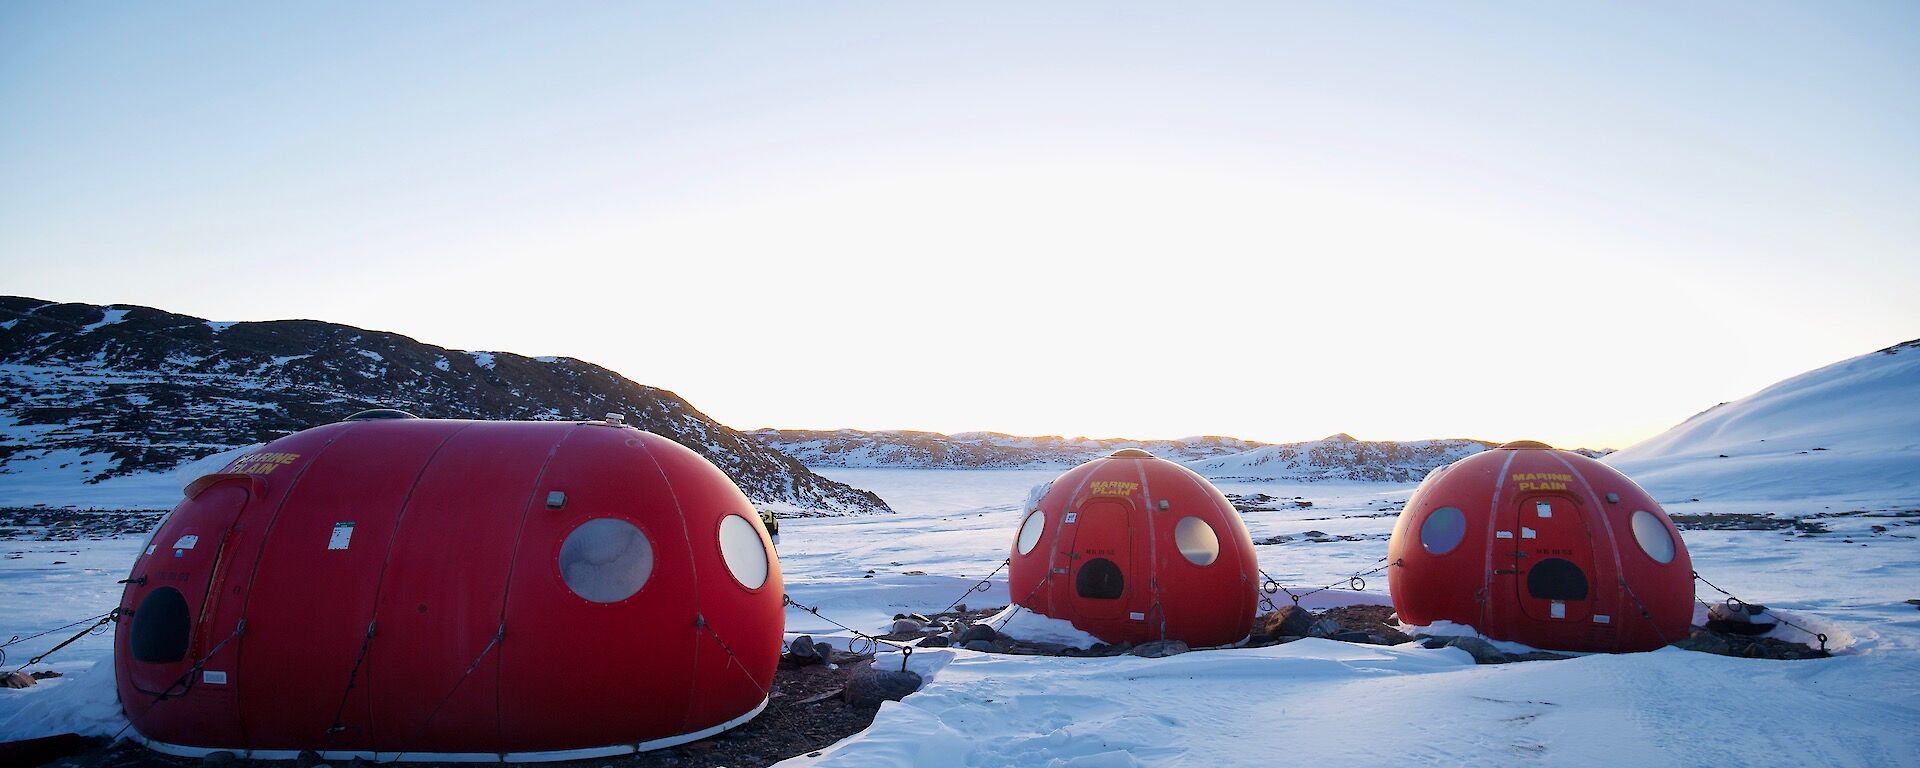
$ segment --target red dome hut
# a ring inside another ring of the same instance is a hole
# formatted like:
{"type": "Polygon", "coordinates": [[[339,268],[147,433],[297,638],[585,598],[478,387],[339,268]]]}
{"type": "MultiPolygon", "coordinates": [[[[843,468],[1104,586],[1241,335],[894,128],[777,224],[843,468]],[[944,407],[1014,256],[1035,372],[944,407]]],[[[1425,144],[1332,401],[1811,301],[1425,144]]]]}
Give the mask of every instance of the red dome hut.
{"type": "Polygon", "coordinates": [[[1414,493],[1398,519],[1389,547],[1390,594],[1401,621],[1422,626],[1441,620],[1470,625],[1488,637],[1550,649],[1611,652],[1651,650],[1686,637],[1692,613],[1693,590],[1690,558],[1676,527],[1652,497],[1621,473],[1589,457],[1524,440],[1468,457],[1431,473],[1414,493]]]}
{"type": "Polygon", "coordinates": [[[373,411],[374,416],[311,429],[275,441],[192,483],[132,568],[115,637],[119,697],[138,738],[159,752],[192,756],[227,750],[246,758],[283,759],[314,749],[327,759],[520,761],[581,758],[636,752],[690,741],[745,723],[764,707],[783,639],[782,577],[754,508],[727,476],[697,454],[665,438],[609,422],[490,422],[418,419],[373,411]]]}
{"type": "Polygon", "coordinates": [[[1058,477],[1027,509],[1010,557],[1009,588],[1019,604],[1040,614],[1070,621],[1074,626],[1108,643],[1178,640],[1197,647],[1234,643],[1249,634],[1257,600],[1258,566],[1249,534],[1235,509],[1207,480],[1179,465],[1133,448],[1082,464],[1058,477]]]}

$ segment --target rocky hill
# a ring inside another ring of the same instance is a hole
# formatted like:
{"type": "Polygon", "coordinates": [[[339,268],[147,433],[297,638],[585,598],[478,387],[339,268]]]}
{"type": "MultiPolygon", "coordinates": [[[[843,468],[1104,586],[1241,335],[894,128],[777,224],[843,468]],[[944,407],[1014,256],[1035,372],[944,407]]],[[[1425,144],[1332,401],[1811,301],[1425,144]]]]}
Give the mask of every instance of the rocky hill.
{"type": "Polygon", "coordinates": [[[955,469],[1069,467],[1125,447],[1142,448],[1164,458],[1186,461],[1235,453],[1264,445],[1235,438],[1207,436],[1168,440],[1141,440],[1051,436],[1029,437],[992,432],[972,432],[949,435],[923,431],[800,430],[760,429],[747,433],[811,466],[945,468],[955,469]]]}
{"type": "Polygon", "coordinates": [[[1188,463],[1189,468],[1212,479],[1251,481],[1282,480],[1396,482],[1417,482],[1433,469],[1491,448],[1496,443],[1467,439],[1443,439],[1402,442],[1390,441],[1362,441],[1345,434],[1337,434],[1317,441],[1262,446],[1248,451],[1188,463]]]}
{"type": "Polygon", "coordinates": [[[1321,440],[1275,445],[1231,437],[1205,436],[1168,440],[1044,436],[1026,437],[990,432],[973,432],[950,435],[929,432],[840,430],[830,431],[762,429],[748,433],[811,466],[983,469],[988,468],[1066,468],[1126,447],[1141,448],[1165,459],[1181,462],[1202,475],[1224,480],[1356,481],[1409,482],[1420,480],[1429,470],[1492,447],[1494,443],[1479,440],[1363,441],[1341,433],[1321,440]]]}
{"type": "Polygon", "coordinates": [[[0,485],[56,471],[80,484],[160,472],[201,456],[269,440],[376,406],[403,409],[424,417],[491,419],[597,419],[610,412],[624,413],[630,424],[677,441],[704,456],[731,475],[749,497],[799,515],[892,511],[876,495],[818,476],[787,456],[714,421],[671,392],[633,382],[607,369],[576,359],[448,350],[400,335],[311,320],[225,323],[129,305],[62,304],[22,297],[0,297],[0,485]]]}

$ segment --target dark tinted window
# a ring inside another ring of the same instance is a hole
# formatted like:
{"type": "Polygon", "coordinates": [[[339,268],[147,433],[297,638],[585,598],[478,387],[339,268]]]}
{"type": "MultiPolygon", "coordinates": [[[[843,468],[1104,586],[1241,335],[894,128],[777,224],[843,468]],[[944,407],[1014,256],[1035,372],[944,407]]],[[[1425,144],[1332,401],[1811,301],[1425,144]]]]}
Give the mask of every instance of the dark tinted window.
{"type": "Polygon", "coordinates": [[[1076,579],[1076,591],[1079,596],[1097,599],[1118,599],[1124,595],[1124,577],[1120,568],[1113,562],[1105,558],[1094,558],[1086,563],[1080,570],[1076,579]]]}
{"type": "Polygon", "coordinates": [[[154,663],[177,662],[185,658],[189,639],[191,620],[188,605],[182,593],[172,587],[163,586],[149,593],[136,608],[130,633],[130,650],[137,661],[154,663]]]}
{"type": "Polygon", "coordinates": [[[1582,600],[1588,596],[1588,582],[1582,570],[1570,561],[1558,558],[1550,558],[1540,562],[1527,573],[1527,591],[1533,598],[1553,600],[1582,600]]]}

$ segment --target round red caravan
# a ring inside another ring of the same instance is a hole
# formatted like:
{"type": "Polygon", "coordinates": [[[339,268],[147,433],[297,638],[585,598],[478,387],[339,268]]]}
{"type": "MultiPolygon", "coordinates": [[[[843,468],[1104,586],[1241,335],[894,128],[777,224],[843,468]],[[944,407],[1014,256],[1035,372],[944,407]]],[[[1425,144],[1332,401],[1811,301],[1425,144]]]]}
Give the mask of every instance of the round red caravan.
{"type": "Polygon", "coordinates": [[[1125,449],[1067,471],[1028,505],[1010,557],[1009,588],[1019,604],[1039,614],[1070,621],[1074,626],[1108,643],[1178,640],[1197,647],[1237,643],[1249,633],[1257,600],[1258,566],[1249,534],[1234,507],[1209,482],[1186,468],[1136,449],[1125,449]]]}
{"type": "Polygon", "coordinates": [[[1654,649],[1687,636],[1693,600],[1691,560],[1676,527],[1653,498],[1624,475],[1592,458],[1523,440],[1472,456],[1435,471],[1417,488],[1398,520],[1389,546],[1391,599],[1401,621],[1422,626],[1441,620],[1470,625],[1488,637],[1545,648],[1580,651],[1638,651],[1654,649]]]}
{"type": "Polygon", "coordinates": [[[351,420],[286,436],[189,485],[185,499],[161,525],[132,569],[115,638],[119,698],[141,741],[163,753],[193,756],[221,750],[252,758],[283,759],[314,749],[328,759],[517,761],[582,758],[635,752],[694,740],[746,722],[764,707],[783,639],[782,577],[754,507],[719,469],[675,442],[612,422],[497,422],[378,418],[351,420]]]}

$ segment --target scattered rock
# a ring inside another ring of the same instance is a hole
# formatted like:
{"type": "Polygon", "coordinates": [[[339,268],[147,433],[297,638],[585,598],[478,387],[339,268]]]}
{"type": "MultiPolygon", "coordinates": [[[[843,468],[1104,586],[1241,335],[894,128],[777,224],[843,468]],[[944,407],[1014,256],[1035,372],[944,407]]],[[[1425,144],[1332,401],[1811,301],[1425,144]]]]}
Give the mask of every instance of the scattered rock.
{"type": "Polygon", "coordinates": [[[1282,607],[1277,610],[1259,617],[1256,621],[1253,634],[1268,637],[1291,636],[1302,636],[1307,635],[1313,624],[1313,617],[1310,611],[1295,605],[1282,607]]]}
{"type": "Polygon", "coordinates": [[[1126,653],[1130,655],[1146,658],[1162,658],[1188,652],[1190,649],[1188,645],[1181,641],[1175,640],[1160,640],[1143,643],[1134,647],[1126,653]]]}
{"type": "Polygon", "coordinates": [[[1773,638],[1749,636],[1719,632],[1706,628],[1695,627],[1688,637],[1672,645],[1681,649],[1735,657],[1792,660],[1825,658],[1832,655],[1823,650],[1796,643],[1773,638]]]}
{"type": "Polygon", "coordinates": [[[1131,643],[1122,643],[1115,646],[1097,642],[1085,649],[1069,648],[1063,651],[1063,655],[1078,657],[1109,657],[1123,654],[1132,649],[1131,643]]]}
{"type": "Polygon", "coordinates": [[[1314,637],[1329,638],[1342,631],[1341,622],[1332,618],[1316,618],[1311,625],[1307,634],[1314,637]]]}
{"type": "Polygon", "coordinates": [[[980,652],[990,652],[994,651],[994,645],[992,641],[982,640],[973,640],[961,643],[961,647],[965,649],[980,652]]]}
{"type": "Polygon", "coordinates": [[[1001,634],[992,627],[985,624],[973,624],[960,633],[957,639],[962,644],[978,640],[991,641],[1000,638],[1001,634]]]}
{"type": "Polygon", "coordinates": [[[1024,643],[1024,645],[1041,655],[1056,656],[1063,655],[1071,647],[1066,645],[1057,643],[1034,641],[1024,643]]]}
{"type": "Polygon", "coordinates": [[[30,673],[30,676],[35,680],[40,680],[64,677],[63,673],[51,670],[43,670],[30,673]]]}
{"type": "Polygon", "coordinates": [[[224,765],[233,763],[237,761],[238,757],[234,752],[221,750],[208,753],[203,759],[203,763],[207,765],[224,765]]]}
{"type": "Polygon", "coordinates": [[[1740,603],[1720,603],[1709,607],[1706,629],[1719,633],[1754,636],[1766,634],[1777,626],[1777,621],[1764,606],[1740,603]]]}
{"type": "Polygon", "coordinates": [[[831,644],[823,642],[814,642],[810,635],[800,635],[790,644],[787,653],[782,655],[782,661],[797,666],[803,666],[828,663],[832,658],[834,650],[831,644]]]}
{"type": "Polygon", "coordinates": [[[1493,664],[1506,663],[1508,659],[1506,654],[1498,650],[1489,642],[1481,638],[1469,636],[1457,636],[1446,639],[1439,647],[1449,647],[1458,648],[1467,652],[1480,664],[1493,664]]]}
{"type": "Polygon", "coordinates": [[[845,687],[842,698],[852,707],[876,707],[883,701],[898,701],[918,690],[922,682],[921,676],[911,671],[883,670],[875,669],[870,665],[855,668],[845,687]]]}
{"type": "Polygon", "coordinates": [[[298,754],[294,762],[295,768],[311,768],[321,762],[321,758],[318,752],[311,750],[302,750],[298,754]]]}
{"type": "Polygon", "coordinates": [[[920,621],[910,618],[897,618],[892,625],[891,632],[896,634],[915,633],[922,632],[927,629],[927,625],[920,621]]]}
{"type": "Polygon", "coordinates": [[[932,635],[925,638],[918,643],[919,647],[928,648],[943,648],[951,646],[951,642],[945,635],[932,635]]]}
{"type": "Polygon", "coordinates": [[[1390,606],[1380,605],[1350,605],[1333,608],[1321,613],[1318,618],[1332,620],[1338,623],[1341,633],[1356,632],[1366,635],[1371,639],[1359,642],[1393,645],[1408,642],[1412,639],[1397,628],[1399,623],[1390,606]]]}
{"type": "Polygon", "coordinates": [[[38,681],[33,677],[20,671],[13,671],[0,676],[0,686],[11,689],[20,689],[36,685],[38,681]]]}

